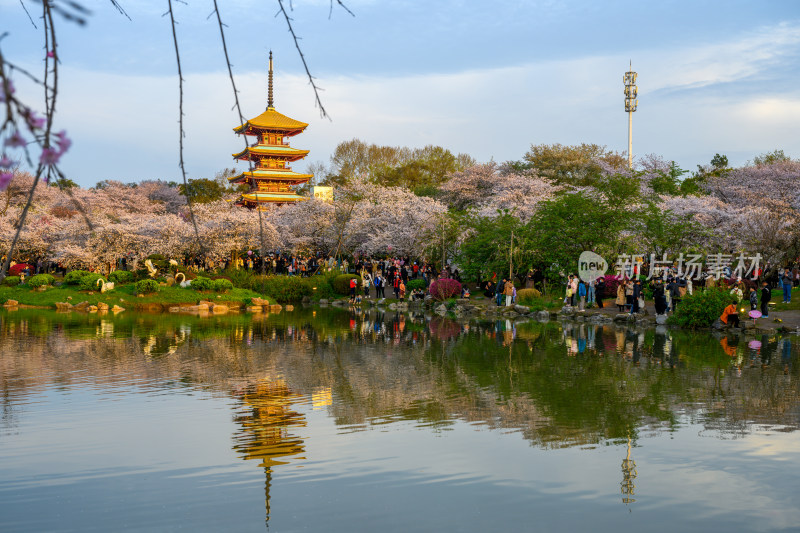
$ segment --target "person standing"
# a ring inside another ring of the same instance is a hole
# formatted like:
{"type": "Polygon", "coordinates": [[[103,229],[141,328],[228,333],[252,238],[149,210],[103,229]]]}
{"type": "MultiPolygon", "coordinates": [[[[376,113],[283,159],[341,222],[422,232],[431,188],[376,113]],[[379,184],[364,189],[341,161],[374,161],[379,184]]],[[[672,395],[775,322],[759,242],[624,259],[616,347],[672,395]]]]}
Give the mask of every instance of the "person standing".
{"type": "Polygon", "coordinates": [[[640,298],[643,302],[643,292],[641,282],[638,278],[633,282],[633,297],[632,301],[631,314],[637,314],[641,311],[640,298]]]}
{"type": "Polygon", "coordinates": [[[571,295],[572,293],[571,300],[571,304],[574,308],[576,302],[578,298],[577,291],[578,293],[578,283],[579,279],[577,275],[571,275],[571,295]]]}
{"type": "Polygon", "coordinates": [[[496,289],[495,298],[497,307],[501,305],[501,300],[503,296],[505,288],[506,280],[504,277],[501,282],[497,284],[496,289]]]}
{"type": "Polygon", "coordinates": [[[400,287],[402,283],[402,280],[399,274],[400,273],[396,273],[393,282],[393,286],[395,297],[396,299],[400,299],[400,287]]]}
{"type": "Polygon", "coordinates": [[[670,307],[673,314],[676,310],[676,309],[682,298],[681,289],[682,284],[680,282],[679,278],[674,278],[667,288],[670,294],[670,307]]]}
{"type": "Polygon", "coordinates": [[[655,284],[653,288],[653,294],[655,310],[657,315],[663,315],[667,309],[667,305],[665,293],[665,288],[663,283],[661,279],[656,279],[655,284]]]}
{"type": "Polygon", "coordinates": [[[365,270],[362,272],[363,276],[362,281],[362,285],[364,293],[364,298],[369,298],[370,292],[370,287],[372,283],[371,275],[365,270]]]}
{"type": "Polygon", "coordinates": [[[768,305],[771,299],[771,291],[766,281],[762,281],[761,298],[761,309],[762,317],[768,318],[769,314],[769,307],[768,305]]]}
{"type": "Polygon", "coordinates": [[[793,277],[789,267],[786,267],[783,274],[782,273],[781,282],[783,293],[783,303],[787,304],[791,302],[791,291],[793,284],[793,277]]]}
{"type": "Polygon", "coordinates": [[[505,307],[511,307],[514,291],[513,281],[509,280],[505,282],[505,287],[503,293],[505,296],[505,307]]]}
{"type": "Polygon", "coordinates": [[[632,312],[633,309],[634,299],[633,295],[634,291],[634,285],[633,280],[627,280],[625,287],[625,304],[628,308],[628,310],[632,312]]]}
{"type": "Polygon", "coordinates": [[[591,306],[595,302],[596,298],[596,283],[594,280],[590,280],[587,285],[587,303],[591,306]]]}
{"type": "Polygon", "coordinates": [[[749,294],[750,310],[754,310],[758,309],[758,297],[757,292],[755,288],[750,288],[749,290],[749,294]]]}
{"type": "Polygon", "coordinates": [[[626,302],[626,294],[625,294],[627,282],[623,280],[617,287],[617,294],[615,303],[618,307],[619,312],[622,313],[624,310],[626,302]]]}
{"type": "Polygon", "coordinates": [[[376,292],[379,292],[380,296],[380,298],[385,298],[385,293],[386,279],[384,276],[380,275],[378,277],[379,281],[377,285],[376,286],[376,292]]]}
{"type": "Polygon", "coordinates": [[[605,282],[603,277],[599,277],[595,283],[595,300],[599,308],[603,308],[603,300],[605,289],[605,282]]]}
{"type": "Polygon", "coordinates": [[[584,311],[585,307],[587,292],[586,284],[581,279],[578,283],[577,287],[579,306],[579,310],[584,311]]]}

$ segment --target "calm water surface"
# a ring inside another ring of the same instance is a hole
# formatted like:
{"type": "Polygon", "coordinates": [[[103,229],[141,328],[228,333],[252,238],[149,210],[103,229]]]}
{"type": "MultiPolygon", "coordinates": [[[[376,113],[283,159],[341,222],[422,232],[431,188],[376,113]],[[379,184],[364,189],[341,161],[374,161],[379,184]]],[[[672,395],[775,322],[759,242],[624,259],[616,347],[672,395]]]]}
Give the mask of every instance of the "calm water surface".
{"type": "Polygon", "coordinates": [[[761,337],[744,341],[669,330],[643,331],[584,325],[493,322],[463,324],[444,318],[340,310],[306,309],[269,315],[200,318],[124,313],[118,317],[30,311],[0,312],[0,384],[3,388],[0,427],[0,531],[617,531],[624,528],[652,531],[800,531],[800,386],[798,337],[761,337]]]}

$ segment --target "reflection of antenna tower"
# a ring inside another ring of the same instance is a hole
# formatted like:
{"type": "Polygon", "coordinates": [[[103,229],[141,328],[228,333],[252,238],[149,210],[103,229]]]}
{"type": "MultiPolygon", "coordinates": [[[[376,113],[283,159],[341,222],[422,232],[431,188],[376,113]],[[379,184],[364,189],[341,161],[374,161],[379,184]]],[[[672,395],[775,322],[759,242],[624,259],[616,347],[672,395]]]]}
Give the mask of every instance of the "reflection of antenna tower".
{"type": "Polygon", "coordinates": [[[629,436],[627,446],[627,453],[626,457],[622,462],[623,481],[621,483],[621,492],[623,495],[622,501],[626,504],[632,503],[636,501],[635,499],[630,497],[635,495],[635,485],[634,481],[638,474],[636,468],[635,461],[631,459],[631,439],[629,436]]]}
{"type": "Polygon", "coordinates": [[[629,118],[628,139],[628,159],[629,169],[632,169],[632,163],[633,159],[632,152],[632,113],[637,110],[638,102],[638,89],[636,85],[637,73],[632,71],[632,61],[631,63],[630,70],[624,74],[623,79],[625,87],[624,91],[625,97],[625,110],[628,114],[629,118]]]}
{"type": "Polygon", "coordinates": [[[306,426],[305,416],[290,409],[291,405],[303,396],[291,391],[282,379],[272,381],[263,380],[247,390],[241,397],[244,409],[233,419],[242,427],[235,437],[236,443],[233,448],[243,455],[244,459],[259,459],[266,475],[265,488],[266,522],[270,517],[270,495],[272,467],[289,463],[276,458],[296,455],[305,452],[303,439],[290,433],[289,429],[306,426]]]}

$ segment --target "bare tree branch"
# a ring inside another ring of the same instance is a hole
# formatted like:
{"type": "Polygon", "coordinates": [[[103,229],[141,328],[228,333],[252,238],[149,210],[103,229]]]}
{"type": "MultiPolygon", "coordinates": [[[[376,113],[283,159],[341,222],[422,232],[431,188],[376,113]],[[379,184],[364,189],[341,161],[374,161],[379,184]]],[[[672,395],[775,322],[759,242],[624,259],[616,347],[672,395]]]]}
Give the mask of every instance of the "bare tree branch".
{"type": "Polygon", "coordinates": [[[29,20],[35,29],[38,29],[31,16],[24,2],[24,0],[20,0],[20,3],[22,7],[29,19],[29,20]]]}
{"type": "Polygon", "coordinates": [[[184,187],[184,194],[187,200],[187,203],[199,250],[202,252],[204,248],[200,239],[198,227],[196,221],[186,174],[184,160],[184,139],[185,135],[183,119],[184,118],[183,105],[183,97],[184,99],[182,69],[176,31],[176,24],[173,11],[172,0],[168,0],[168,12],[170,19],[179,77],[179,166],[181,171],[184,187]]]}
{"type": "Polygon", "coordinates": [[[119,12],[120,13],[130,20],[132,20],[131,18],[124,9],[117,1],[118,0],[110,0],[112,4],[119,12]]]}
{"type": "MultiPolygon", "coordinates": [[[[237,113],[239,117],[240,124],[244,124],[245,120],[241,110],[240,102],[238,98],[238,93],[232,72],[232,67],[228,53],[227,48],[224,31],[224,27],[218,7],[217,0],[213,0],[214,4],[214,13],[216,14],[219,27],[224,56],[232,86],[237,113]]],[[[261,256],[261,267],[262,275],[265,274],[265,266],[264,252],[266,248],[264,239],[263,226],[263,219],[261,209],[257,207],[259,218],[259,231],[261,248],[260,252],[261,256]]],[[[253,162],[248,157],[249,172],[253,171],[253,162]]],[[[243,132],[242,136],[244,141],[245,148],[248,148],[247,139],[243,132]]]]}
{"type": "Polygon", "coordinates": [[[320,110],[321,117],[330,119],[322,103],[319,93],[321,89],[315,84],[315,79],[311,74],[304,55],[300,47],[298,38],[292,25],[291,19],[284,5],[284,0],[278,0],[280,11],[283,14],[288,26],[288,29],[294,41],[297,50],[299,54],[311,86],[315,95],[315,104],[320,110]]]}

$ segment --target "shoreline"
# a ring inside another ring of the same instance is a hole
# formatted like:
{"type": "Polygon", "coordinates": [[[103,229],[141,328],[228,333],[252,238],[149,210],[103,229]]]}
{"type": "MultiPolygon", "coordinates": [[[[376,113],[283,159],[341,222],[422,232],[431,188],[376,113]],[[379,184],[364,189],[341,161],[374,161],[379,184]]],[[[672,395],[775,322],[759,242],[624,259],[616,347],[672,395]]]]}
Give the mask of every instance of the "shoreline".
{"type": "Polygon", "coordinates": [[[86,299],[78,303],[58,302],[51,306],[16,303],[10,299],[3,303],[3,308],[9,311],[17,309],[47,309],[62,312],[95,313],[111,312],[115,314],[128,310],[148,314],[187,314],[201,316],[212,316],[226,314],[249,314],[289,312],[299,305],[347,309],[355,307],[364,310],[372,308],[384,311],[428,313],[461,321],[468,320],[511,320],[515,322],[536,321],[540,322],[567,321],[597,325],[608,325],[612,324],[648,328],[664,327],[681,330],[716,332],[746,335],[772,335],[780,333],[800,334],[800,311],[792,310],[772,311],[770,317],[754,320],[742,320],[740,328],[722,327],[690,328],[669,324],[665,315],[656,316],[652,302],[647,302],[643,313],[632,315],[626,312],[620,313],[616,305],[611,303],[601,308],[594,307],[581,311],[577,307],[565,306],[548,309],[532,309],[525,305],[497,306],[492,299],[481,296],[470,299],[458,299],[441,302],[436,302],[430,299],[413,301],[405,300],[365,298],[359,304],[351,305],[347,297],[314,301],[307,297],[301,301],[282,305],[273,303],[265,298],[252,298],[247,303],[237,299],[230,300],[221,295],[204,299],[189,299],[181,302],[159,301],[151,297],[139,302],[132,298],[125,300],[114,294],[86,293],[86,299]],[[116,308],[112,307],[115,299],[124,301],[128,306],[116,308]]]}

